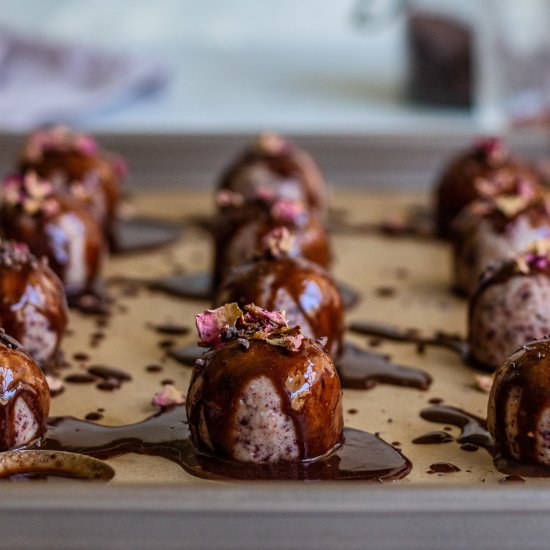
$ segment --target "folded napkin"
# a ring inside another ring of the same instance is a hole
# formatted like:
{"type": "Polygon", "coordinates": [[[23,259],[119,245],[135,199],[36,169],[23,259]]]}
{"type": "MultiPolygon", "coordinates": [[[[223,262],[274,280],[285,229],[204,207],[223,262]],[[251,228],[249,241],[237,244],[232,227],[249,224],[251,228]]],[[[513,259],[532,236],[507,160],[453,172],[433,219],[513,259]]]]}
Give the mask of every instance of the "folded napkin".
{"type": "Polygon", "coordinates": [[[124,53],[108,52],[77,44],[63,44],[25,35],[0,27],[0,129],[9,130],[27,131],[39,125],[60,121],[70,121],[94,111],[111,107],[121,107],[141,97],[158,91],[166,84],[167,74],[161,65],[152,60],[124,53]]]}

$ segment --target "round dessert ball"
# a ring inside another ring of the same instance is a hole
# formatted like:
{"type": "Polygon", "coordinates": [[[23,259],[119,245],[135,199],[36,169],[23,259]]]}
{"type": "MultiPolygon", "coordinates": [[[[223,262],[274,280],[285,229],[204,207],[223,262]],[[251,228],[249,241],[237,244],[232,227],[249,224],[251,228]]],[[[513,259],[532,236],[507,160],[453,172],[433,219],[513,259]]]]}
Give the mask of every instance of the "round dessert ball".
{"type": "Polygon", "coordinates": [[[192,439],[196,447],[227,458],[243,462],[268,463],[314,459],[331,451],[341,443],[343,426],[342,393],[338,376],[331,357],[323,347],[301,334],[299,328],[288,328],[281,312],[267,312],[253,306],[248,307],[245,314],[233,303],[196,317],[203,344],[213,348],[199,359],[193,371],[186,402],[187,412],[192,439]]]}
{"type": "Polygon", "coordinates": [[[63,187],[70,192],[72,196],[90,210],[106,231],[110,231],[119,206],[121,194],[120,188],[127,171],[124,161],[121,157],[113,153],[102,150],[92,136],[72,130],[66,126],[58,125],[48,128],[39,130],[31,134],[21,153],[19,164],[22,173],[31,170],[58,187],[63,187]]]}
{"type": "Polygon", "coordinates": [[[231,270],[226,278],[215,299],[215,304],[220,305],[230,302],[236,302],[242,307],[251,302],[268,310],[284,310],[290,325],[299,325],[304,335],[313,339],[326,338],[326,348],[335,358],[341,353],[344,328],[344,313],[341,295],[329,273],[319,266],[303,258],[289,256],[283,252],[277,253],[267,251],[263,256],[259,256],[231,270]]]}
{"type": "Polygon", "coordinates": [[[498,452],[524,463],[539,463],[550,467],[550,339],[546,337],[523,345],[511,354],[496,371],[489,398],[488,409],[488,427],[494,439],[498,452]]]}
{"type": "Polygon", "coordinates": [[[226,169],[221,178],[219,189],[232,191],[240,194],[247,200],[253,200],[259,191],[281,198],[304,201],[313,210],[324,216],[327,209],[327,195],[324,179],[317,165],[311,156],[281,136],[274,133],[264,133],[259,135],[252,146],[247,149],[226,169]]]}
{"type": "Polygon", "coordinates": [[[1,417],[0,444],[0,452],[28,445],[43,436],[49,412],[50,402],[50,393],[44,375],[40,369],[19,343],[7,335],[0,328],[0,413],[1,417]]]}
{"type": "Polygon", "coordinates": [[[54,363],[67,325],[67,308],[64,290],[61,282],[45,261],[39,261],[32,255],[25,244],[5,241],[0,241],[0,294],[3,298],[0,302],[0,326],[12,337],[19,341],[40,367],[44,368],[54,363]]]}
{"type": "Polygon", "coordinates": [[[518,177],[539,193],[541,185],[540,177],[532,167],[511,155],[505,143],[500,138],[486,138],[480,140],[469,150],[465,151],[452,160],[444,170],[435,188],[435,207],[436,229],[439,236],[448,239],[452,237],[452,228],[454,220],[463,208],[473,201],[489,193],[497,195],[514,189],[518,177]]]}
{"type": "Polygon", "coordinates": [[[492,370],[496,369],[514,349],[534,339],[540,338],[550,333],[550,260],[547,250],[548,244],[536,243],[531,250],[493,265],[483,274],[480,284],[470,301],[468,336],[471,360],[481,367],[492,370]]]}
{"type": "Polygon", "coordinates": [[[505,194],[476,200],[464,209],[457,219],[455,226],[455,238],[453,242],[454,273],[454,288],[465,295],[470,295],[476,290],[481,275],[485,269],[495,262],[512,256],[524,250],[533,242],[550,238],[550,205],[546,199],[540,196],[533,196],[531,189],[527,186],[524,193],[505,194]]]}
{"type": "Polygon", "coordinates": [[[90,213],[68,198],[57,194],[50,182],[40,179],[33,171],[22,175],[10,176],[4,180],[2,188],[2,202],[0,208],[0,227],[4,238],[25,243],[37,258],[47,257],[50,266],[62,281],[66,294],[70,297],[93,291],[100,273],[106,252],[105,242],[100,226],[90,213]]]}
{"type": "Polygon", "coordinates": [[[285,200],[278,200],[272,203],[246,204],[236,208],[230,208],[218,217],[219,221],[215,235],[214,280],[214,288],[218,287],[232,268],[250,259],[261,250],[268,235],[277,227],[286,227],[294,237],[291,248],[288,252],[289,256],[306,258],[326,268],[330,266],[331,254],[328,236],[318,218],[306,209],[303,203],[285,200]]]}

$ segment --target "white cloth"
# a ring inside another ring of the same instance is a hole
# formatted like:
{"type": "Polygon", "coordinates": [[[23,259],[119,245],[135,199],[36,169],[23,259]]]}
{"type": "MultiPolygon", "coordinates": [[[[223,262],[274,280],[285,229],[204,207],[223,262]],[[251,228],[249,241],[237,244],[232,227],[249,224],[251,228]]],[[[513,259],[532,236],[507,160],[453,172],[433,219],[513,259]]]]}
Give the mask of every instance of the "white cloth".
{"type": "Polygon", "coordinates": [[[69,122],[97,110],[119,107],[138,98],[160,90],[166,84],[167,75],[163,67],[153,60],[121,53],[108,52],[77,44],[61,44],[16,33],[0,26],[0,129],[9,130],[28,131],[41,124],[60,122],[69,122]]]}

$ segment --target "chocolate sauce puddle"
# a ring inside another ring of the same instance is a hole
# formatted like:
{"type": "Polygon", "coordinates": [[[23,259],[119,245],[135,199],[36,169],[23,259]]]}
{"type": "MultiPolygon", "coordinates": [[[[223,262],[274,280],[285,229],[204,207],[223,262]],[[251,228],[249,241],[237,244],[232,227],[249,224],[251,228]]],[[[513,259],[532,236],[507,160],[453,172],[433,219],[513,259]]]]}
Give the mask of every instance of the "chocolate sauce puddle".
{"type": "Polygon", "coordinates": [[[423,409],[419,414],[422,418],[431,422],[446,424],[450,424],[461,428],[462,432],[455,440],[460,444],[464,444],[469,443],[488,450],[492,455],[494,447],[493,440],[487,429],[485,420],[479,417],[461,409],[446,405],[434,405],[423,409]]]}
{"type": "Polygon", "coordinates": [[[431,238],[435,237],[434,223],[431,211],[424,205],[411,206],[403,211],[394,213],[377,223],[361,222],[349,222],[350,217],[348,212],[344,209],[338,210],[329,210],[329,228],[330,232],[347,234],[356,234],[361,235],[378,234],[395,237],[410,237],[431,238]]]}
{"type": "Polygon", "coordinates": [[[459,335],[438,331],[431,336],[423,336],[415,329],[403,329],[390,325],[367,321],[354,321],[348,327],[350,331],[361,334],[385,339],[393,341],[413,343],[417,344],[419,347],[430,346],[446,348],[458,354],[463,361],[467,362],[469,358],[469,347],[467,342],[462,339],[459,335]]]}
{"type": "Polygon", "coordinates": [[[345,343],[342,356],[336,362],[337,368],[343,388],[356,389],[370,389],[378,383],[409,387],[425,390],[431,385],[432,379],[430,375],[422,370],[392,363],[389,356],[363,349],[351,343],[345,343]]]}
{"type": "Polygon", "coordinates": [[[184,406],[176,406],[164,410],[138,423],[119,426],[105,426],[72,417],[53,417],[49,419],[45,438],[40,448],[48,450],[63,450],[105,459],[131,452],[141,454],[160,456],[176,463],[189,473],[201,478],[210,479],[266,480],[366,480],[375,481],[396,480],[404,477],[411,471],[411,463],[406,457],[375,435],[349,428],[344,429],[345,443],[328,456],[314,461],[270,464],[252,464],[233,462],[197,452],[190,441],[184,406]]]}
{"type": "Polygon", "coordinates": [[[148,283],[150,289],[164,292],[177,297],[189,299],[204,300],[212,300],[212,279],[210,273],[206,272],[195,272],[187,274],[178,274],[160,278],[148,283]]]}
{"type": "Polygon", "coordinates": [[[113,300],[108,295],[106,291],[103,287],[99,287],[99,288],[76,295],[67,297],[67,302],[69,307],[77,310],[84,314],[91,315],[109,315],[113,300]]]}
{"type": "Polygon", "coordinates": [[[196,343],[191,344],[175,348],[173,348],[168,351],[168,355],[184,365],[194,367],[196,360],[207,350],[203,347],[199,347],[196,343]]]}
{"type": "Polygon", "coordinates": [[[475,415],[461,409],[445,405],[435,405],[422,410],[420,416],[428,421],[453,425],[461,428],[462,433],[456,440],[460,445],[470,444],[483,448],[493,457],[494,465],[498,471],[507,475],[519,478],[530,477],[550,477],[550,467],[538,464],[519,463],[512,459],[501,455],[495,447],[493,440],[487,429],[485,420],[475,415]]]}
{"type": "Polygon", "coordinates": [[[114,231],[113,232],[114,236],[111,240],[111,252],[118,254],[132,253],[157,248],[172,243],[180,237],[182,230],[180,224],[171,221],[160,219],[144,217],[136,217],[128,219],[118,219],[115,223],[114,231]]]}
{"type": "Polygon", "coordinates": [[[421,445],[426,444],[441,444],[450,442],[454,441],[454,437],[447,432],[443,431],[433,431],[422,435],[412,440],[412,443],[421,445]]]}

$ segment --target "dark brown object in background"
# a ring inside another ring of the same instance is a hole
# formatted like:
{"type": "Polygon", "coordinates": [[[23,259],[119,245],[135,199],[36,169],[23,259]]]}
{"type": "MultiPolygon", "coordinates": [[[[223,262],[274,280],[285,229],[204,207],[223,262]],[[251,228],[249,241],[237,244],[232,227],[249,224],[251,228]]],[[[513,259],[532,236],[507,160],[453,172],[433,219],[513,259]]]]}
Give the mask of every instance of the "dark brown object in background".
{"type": "Polygon", "coordinates": [[[422,103],[445,106],[468,107],[472,105],[474,81],[473,63],[474,59],[472,30],[462,21],[439,15],[419,12],[410,14],[407,23],[407,30],[409,61],[409,71],[408,94],[411,99],[422,103]]]}

